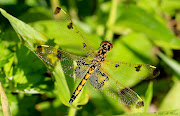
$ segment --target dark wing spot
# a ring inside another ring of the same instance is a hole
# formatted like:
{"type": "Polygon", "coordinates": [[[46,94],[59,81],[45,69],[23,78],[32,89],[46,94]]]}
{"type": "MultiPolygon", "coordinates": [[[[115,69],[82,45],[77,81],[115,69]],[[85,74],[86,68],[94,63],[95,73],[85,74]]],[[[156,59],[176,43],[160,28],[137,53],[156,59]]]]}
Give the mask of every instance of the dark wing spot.
{"type": "Polygon", "coordinates": [[[86,43],[83,43],[83,48],[85,48],[87,46],[86,43]]]}
{"type": "Polygon", "coordinates": [[[139,72],[142,65],[137,65],[139,66],[135,67],[137,72],[139,72]]]}
{"type": "Polygon", "coordinates": [[[128,88],[125,88],[121,90],[121,94],[123,95],[127,94],[128,90],[128,88]]]}
{"type": "Polygon", "coordinates": [[[104,81],[103,81],[100,83],[101,87],[104,85],[104,81]]]}
{"type": "Polygon", "coordinates": [[[60,59],[61,59],[61,51],[59,50],[57,50],[57,58],[60,59]]]}
{"type": "Polygon", "coordinates": [[[144,107],[144,101],[140,101],[136,104],[136,108],[139,108],[144,107]]]}
{"type": "Polygon", "coordinates": [[[85,63],[86,62],[82,61],[82,65],[85,65],[85,63]]]}
{"type": "Polygon", "coordinates": [[[160,72],[156,67],[155,70],[153,72],[153,76],[156,77],[160,74],[160,72]]]}
{"type": "Polygon", "coordinates": [[[60,7],[56,7],[55,12],[54,10],[54,14],[58,14],[60,12],[61,8],[60,7]]]}
{"type": "Polygon", "coordinates": [[[80,75],[80,67],[76,67],[75,69],[75,73],[78,78],[80,75]]]}
{"type": "Polygon", "coordinates": [[[68,26],[67,24],[68,29],[73,29],[73,23],[71,22],[68,26]]]}
{"type": "Polygon", "coordinates": [[[40,44],[38,47],[37,45],[36,52],[39,54],[43,53],[42,52],[42,46],[40,44]]]}
{"type": "Polygon", "coordinates": [[[117,64],[115,66],[116,68],[120,66],[121,65],[117,64]]]}
{"type": "Polygon", "coordinates": [[[79,61],[77,61],[77,65],[80,66],[81,64],[81,62],[79,61]]]}

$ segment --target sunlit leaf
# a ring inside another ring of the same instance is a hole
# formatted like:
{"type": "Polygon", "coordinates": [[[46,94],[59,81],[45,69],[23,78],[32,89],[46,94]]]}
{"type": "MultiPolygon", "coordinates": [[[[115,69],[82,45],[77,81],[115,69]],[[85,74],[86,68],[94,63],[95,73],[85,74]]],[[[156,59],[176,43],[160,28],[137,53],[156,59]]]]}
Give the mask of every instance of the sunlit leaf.
{"type": "Polygon", "coordinates": [[[4,10],[0,8],[0,12],[1,12],[3,16],[7,18],[16,32],[19,36],[22,41],[24,41],[24,43],[29,49],[33,51],[35,47],[35,42],[36,44],[41,42],[41,43],[46,41],[47,39],[44,35],[37,31],[33,28],[27,24],[26,24],[18,19],[9,14],[4,10]],[[23,39],[23,40],[21,39],[22,37],[23,39]]]}
{"type": "Polygon", "coordinates": [[[173,86],[166,96],[163,100],[160,106],[159,111],[164,111],[176,109],[180,109],[180,104],[179,106],[180,101],[179,97],[180,99],[180,94],[179,90],[180,86],[180,81],[177,81],[173,86]]]}
{"type": "Polygon", "coordinates": [[[166,47],[175,49],[179,49],[180,47],[180,41],[165,25],[161,23],[152,16],[142,9],[138,8],[138,7],[133,5],[129,5],[130,6],[120,6],[119,5],[117,14],[118,13],[116,21],[115,27],[118,26],[125,26],[130,28],[135,31],[141,32],[145,34],[157,45],[162,47],[166,47]]]}
{"type": "Polygon", "coordinates": [[[162,10],[167,12],[173,14],[177,11],[176,10],[180,9],[180,1],[178,0],[164,0],[161,2],[161,6],[162,10]]]}
{"type": "Polygon", "coordinates": [[[144,109],[145,113],[146,111],[147,113],[150,106],[153,95],[153,82],[151,81],[148,86],[145,96],[145,104],[146,104],[144,109]]]}
{"type": "Polygon", "coordinates": [[[178,78],[180,78],[180,64],[175,60],[164,55],[163,53],[159,52],[158,54],[161,59],[174,71],[178,78]]]}

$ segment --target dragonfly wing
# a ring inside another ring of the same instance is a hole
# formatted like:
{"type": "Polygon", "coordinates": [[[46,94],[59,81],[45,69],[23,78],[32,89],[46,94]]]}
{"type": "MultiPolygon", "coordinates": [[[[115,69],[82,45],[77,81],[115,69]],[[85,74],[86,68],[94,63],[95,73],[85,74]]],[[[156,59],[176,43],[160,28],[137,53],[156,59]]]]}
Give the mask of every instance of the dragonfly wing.
{"type": "Polygon", "coordinates": [[[81,72],[85,70],[88,70],[88,66],[90,65],[86,65],[91,61],[88,61],[86,58],[74,55],[61,50],[60,50],[48,45],[41,45],[37,46],[36,50],[36,54],[43,60],[52,66],[56,66],[56,63],[60,61],[61,63],[62,69],[65,75],[72,77],[73,77],[74,68],[73,61],[76,61],[77,63],[77,67],[79,67],[80,66],[82,67],[80,69],[80,70],[75,71],[75,73],[79,72],[81,73],[78,76],[77,74],[77,78],[82,78],[85,74],[81,72]],[[86,64],[83,66],[81,66],[81,65],[83,64],[81,63],[86,64]]]}
{"type": "Polygon", "coordinates": [[[91,64],[89,63],[87,63],[83,60],[78,60],[77,63],[77,68],[76,66],[75,71],[76,77],[82,79],[88,71],[89,67],[90,69],[91,64]]]}
{"type": "Polygon", "coordinates": [[[113,75],[113,77],[117,77],[123,79],[123,78],[126,79],[131,77],[136,78],[143,79],[141,80],[145,79],[149,79],[157,77],[160,73],[160,71],[154,66],[147,64],[137,64],[122,62],[114,60],[106,60],[102,65],[102,67],[106,69],[107,71],[113,75]]]}
{"type": "Polygon", "coordinates": [[[78,49],[88,56],[93,57],[95,53],[93,48],[87,40],[80,32],[75,25],[68,14],[61,8],[57,7],[54,13],[55,14],[55,18],[59,20],[57,20],[58,22],[58,30],[61,34],[62,38],[65,38],[68,43],[74,45],[70,47],[73,48],[73,46],[76,50],[78,49]]]}
{"type": "Polygon", "coordinates": [[[112,98],[120,102],[125,105],[130,106],[135,106],[136,108],[140,108],[144,106],[144,103],[141,97],[135,92],[131,89],[127,87],[115,79],[106,71],[102,68],[98,68],[98,71],[93,73],[95,74],[91,76],[90,79],[89,79],[92,86],[95,87],[100,84],[102,85],[100,86],[98,86],[100,90],[101,91],[108,97],[112,98]],[[101,78],[104,77],[104,79],[102,80],[98,79],[101,78]],[[105,84],[107,86],[102,86],[105,84]]]}
{"type": "Polygon", "coordinates": [[[97,89],[101,88],[104,84],[105,81],[108,81],[109,77],[108,79],[108,75],[100,71],[100,70],[97,66],[96,68],[89,78],[90,84],[96,89],[97,89]]]}

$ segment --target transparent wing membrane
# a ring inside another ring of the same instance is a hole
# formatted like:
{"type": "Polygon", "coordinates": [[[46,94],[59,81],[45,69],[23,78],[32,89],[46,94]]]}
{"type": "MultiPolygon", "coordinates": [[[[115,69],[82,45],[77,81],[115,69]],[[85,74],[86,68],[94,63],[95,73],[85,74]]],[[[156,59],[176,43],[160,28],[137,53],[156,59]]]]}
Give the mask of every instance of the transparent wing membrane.
{"type": "Polygon", "coordinates": [[[72,46],[70,47],[74,47],[74,49],[78,49],[88,56],[90,57],[94,57],[95,53],[94,54],[94,50],[90,44],[80,32],[75,25],[68,14],[62,9],[58,7],[57,7],[54,13],[55,15],[55,17],[59,17],[55,19],[59,19],[57,21],[59,22],[58,29],[63,38],[65,38],[65,40],[66,40],[71,44],[76,46],[72,46]]]}
{"type": "Polygon", "coordinates": [[[87,64],[86,62],[82,60],[78,60],[77,63],[77,67],[75,69],[75,73],[77,78],[82,79],[84,77],[91,65],[92,64],[87,64]]]}
{"type": "Polygon", "coordinates": [[[102,63],[102,67],[106,69],[109,73],[110,71],[112,75],[115,76],[122,78],[126,78],[134,76],[132,77],[137,78],[138,78],[142,80],[145,79],[151,79],[157,77],[160,73],[160,71],[154,66],[147,64],[136,64],[124,62],[113,60],[105,60],[103,64],[102,63]]]}
{"type": "MultiPolygon", "coordinates": [[[[87,64],[86,62],[91,62],[89,61],[83,57],[78,56],[70,54],[64,51],[60,50],[48,45],[40,45],[38,46],[37,46],[36,50],[36,54],[43,60],[52,66],[56,66],[57,61],[58,62],[61,62],[62,69],[66,76],[67,75],[71,77],[73,77],[73,73],[69,72],[69,71],[73,70],[72,72],[74,72],[74,67],[73,61],[76,61],[77,65],[78,68],[79,62],[81,62],[87,64]]],[[[88,70],[88,66],[86,64],[85,66],[81,66],[80,69],[83,70],[81,71],[88,70]]],[[[83,73],[82,75],[82,73],[77,76],[77,77],[82,78],[85,74],[83,73]]],[[[75,71],[75,73],[77,72],[79,71],[75,71]]]]}
{"type": "Polygon", "coordinates": [[[104,85],[105,81],[108,81],[109,79],[108,75],[101,71],[100,70],[99,68],[96,68],[94,72],[93,72],[89,78],[90,83],[95,89],[99,89],[100,88],[104,85]]]}
{"type": "Polygon", "coordinates": [[[136,108],[140,108],[144,106],[144,103],[141,97],[135,92],[131,89],[127,87],[121,83],[117,80],[112,77],[107,71],[104,70],[106,69],[100,68],[101,72],[102,73],[103,73],[109,77],[109,79],[106,83],[102,88],[100,88],[102,92],[103,90],[104,95],[106,95],[108,97],[115,99],[125,105],[131,107],[131,106],[135,106],[136,108]]]}

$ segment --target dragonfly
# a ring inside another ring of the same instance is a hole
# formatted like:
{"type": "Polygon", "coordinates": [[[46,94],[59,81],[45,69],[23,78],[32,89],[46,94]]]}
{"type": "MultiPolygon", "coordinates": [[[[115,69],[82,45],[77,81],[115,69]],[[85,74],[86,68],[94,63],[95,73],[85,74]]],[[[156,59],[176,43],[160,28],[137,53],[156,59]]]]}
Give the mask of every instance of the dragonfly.
{"type": "Polygon", "coordinates": [[[147,64],[138,64],[123,62],[122,61],[106,59],[107,54],[113,49],[112,43],[108,41],[101,42],[98,52],[96,52],[88,41],[81,33],[76,26],[68,14],[61,8],[57,7],[54,14],[59,17],[60,22],[62,22],[59,28],[59,32],[67,32],[66,38],[71,38],[71,41],[80,42],[80,46],[78,46],[86,56],[86,57],[76,55],[56,48],[49,45],[39,45],[36,49],[36,53],[42,60],[46,62],[52,66],[56,66],[57,63],[60,62],[63,64],[61,69],[63,70],[64,74],[70,77],[74,77],[74,73],[77,79],[81,79],[80,83],[74,91],[69,101],[69,104],[72,104],[79,94],[85,85],[88,80],[92,86],[96,89],[102,90],[108,96],[112,96],[112,98],[115,98],[122,103],[128,106],[135,106],[136,108],[140,108],[144,106],[144,102],[142,98],[138,94],[128,87],[124,85],[111,75],[110,72],[116,73],[117,72],[122,72],[123,77],[128,78],[129,73],[140,77],[144,79],[148,77],[153,78],[157,77],[161,72],[154,66],[147,64]],[[71,65],[73,60],[76,64],[75,67],[71,65]],[[73,70],[73,74],[67,72],[73,70]]]}

